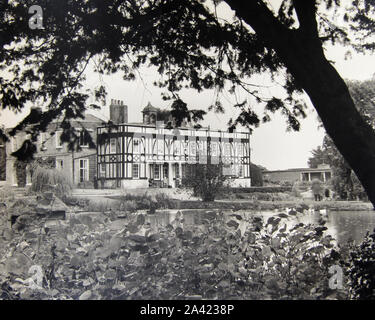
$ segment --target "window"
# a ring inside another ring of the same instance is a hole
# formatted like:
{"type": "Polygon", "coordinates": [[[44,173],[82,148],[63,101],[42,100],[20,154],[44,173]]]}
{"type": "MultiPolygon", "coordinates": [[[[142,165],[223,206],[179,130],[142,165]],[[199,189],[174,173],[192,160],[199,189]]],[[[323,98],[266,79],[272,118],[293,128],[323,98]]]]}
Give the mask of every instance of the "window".
{"type": "Polygon", "coordinates": [[[239,177],[243,177],[244,176],[243,173],[243,165],[239,165],[238,170],[238,175],[239,177]]]}
{"type": "Polygon", "coordinates": [[[158,165],[154,165],[154,179],[159,180],[160,178],[160,166],[158,165]]]}
{"type": "Polygon", "coordinates": [[[133,164],[132,168],[133,178],[139,178],[139,165],[137,164],[133,164]]]}
{"type": "Polygon", "coordinates": [[[157,153],[160,154],[164,154],[164,140],[161,138],[157,138],[157,153]]]}
{"type": "Polygon", "coordinates": [[[191,155],[195,155],[196,153],[196,143],[192,141],[191,143],[190,141],[190,153],[191,155]]]}
{"type": "Polygon", "coordinates": [[[179,165],[180,164],[175,164],[175,176],[176,178],[180,178],[179,165]]]}
{"type": "Polygon", "coordinates": [[[64,165],[64,161],[61,159],[56,159],[56,168],[59,169],[63,169],[64,165]]]}
{"type": "Polygon", "coordinates": [[[180,141],[176,140],[173,143],[173,154],[176,155],[180,155],[180,141]]]}
{"type": "Polygon", "coordinates": [[[184,178],[186,177],[186,166],[187,165],[183,164],[181,166],[181,177],[184,178]]]}
{"type": "Polygon", "coordinates": [[[62,148],[61,138],[62,132],[63,131],[56,131],[55,137],[56,139],[56,148],[62,148]]]}
{"type": "Polygon", "coordinates": [[[140,140],[138,138],[134,138],[133,141],[133,153],[139,153],[140,151],[140,140]]]}
{"type": "Polygon", "coordinates": [[[238,156],[243,156],[243,145],[244,144],[240,143],[238,145],[238,156]]]}
{"type": "Polygon", "coordinates": [[[80,159],[79,162],[79,174],[80,182],[88,181],[89,180],[88,167],[88,159],[80,159]]]}
{"type": "Polygon", "coordinates": [[[88,142],[89,144],[90,137],[88,132],[84,130],[83,129],[80,133],[79,138],[79,142],[81,147],[88,147],[88,142]]]}
{"type": "Polygon", "coordinates": [[[112,138],[110,140],[110,153],[116,153],[116,139],[112,138]]]}
{"type": "Polygon", "coordinates": [[[227,143],[225,145],[225,156],[230,156],[231,154],[231,150],[230,145],[231,144],[227,143]]]}
{"type": "Polygon", "coordinates": [[[213,156],[217,156],[218,154],[218,147],[216,142],[212,142],[210,146],[211,150],[211,155],[213,156]]]}
{"type": "Polygon", "coordinates": [[[199,141],[201,142],[197,143],[197,150],[200,156],[201,155],[206,155],[207,151],[206,153],[206,147],[205,143],[207,142],[204,141],[199,141]]]}
{"type": "Polygon", "coordinates": [[[106,169],[106,165],[105,163],[101,163],[99,167],[100,173],[99,171],[100,177],[105,177],[106,169]]]}

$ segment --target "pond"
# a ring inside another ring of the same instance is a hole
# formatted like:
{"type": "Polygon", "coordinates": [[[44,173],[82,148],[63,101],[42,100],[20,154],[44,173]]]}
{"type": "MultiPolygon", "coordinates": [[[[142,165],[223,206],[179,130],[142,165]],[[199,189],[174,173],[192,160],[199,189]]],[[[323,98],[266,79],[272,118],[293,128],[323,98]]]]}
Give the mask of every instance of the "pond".
{"type": "MultiPolygon", "coordinates": [[[[375,228],[375,211],[333,211],[329,212],[325,215],[316,211],[312,213],[298,213],[297,216],[291,216],[284,220],[288,226],[298,223],[308,224],[309,223],[318,224],[319,219],[323,218],[326,222],[327,232],[335,238],[340,245],[350,240],[354,240],[357,243],[361,242],[368,231],[372,232],[375,228]]],[[[165,226],[173,221],[178,210],[165,210],[152,215],[147,215],[146,220],[150,223],[152,228],[156,229],[162,226],[165,226]]],[[[217,212],[220,210],[181,210],[184,218],[184,227],[189,228],[193,227],[200,222],[202,215],[208,212],[217,212]]],[[[243,211],[229,212],[223,211],[229,215],[232,213],[239,214],[245,217],[252,215],[262,216],[266,222],[269,217],[278,215],[281,212],[253,212],[243,211]]],[[[245,225],[240,229],[246,229],[245,225]]]]}

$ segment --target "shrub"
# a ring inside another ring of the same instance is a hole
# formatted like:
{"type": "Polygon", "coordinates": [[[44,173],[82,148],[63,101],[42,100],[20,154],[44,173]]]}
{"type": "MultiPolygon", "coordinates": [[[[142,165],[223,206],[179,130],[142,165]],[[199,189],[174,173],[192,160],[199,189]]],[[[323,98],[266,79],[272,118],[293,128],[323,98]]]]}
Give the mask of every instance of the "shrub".
{"type": "Polygon", "coordinates": [[[17,181],[17,185],[20,187],[25,187],[26,183],[26,174],[27,162],[18,160],[17,159],[14,163],[14,169],[16,172],[17,181]]]}
{"type": "Polygon", "coordinates": [[[159,193],[155,195],[155,197],[157,204],[157,208],[164,209],[171,208],[171,200],[166,194],[162,193],[159,193]]]}
{"type": "MultiPolygon", "coordinates": [[[[45,270],[46,290],[36,290],[28,286],[14,285],[14,278],[0,278],[0,285],[16,297],[24,299],[76,299],[86,291],[90,289],[93,299],[140,299],[144,300],[167,299],[185,299],[192,295],[207,299],[323,299],[329,296],[339,297],[339,293],[328,288],[329,266],[337,262],[332,238],[324,233],[324,225],[317,226],[300,224],[287,227],[282,218],[274,217],[264,220],[258,217],[220,212],[216,213],[209,210],[200,214],[196,222],[190,226],[184,222],[184,216],[181,212],[176,214],[175,219],[166,225],[158,226],[157,230],[148,228],[147,218],[143,215],[127,215],[122,232],[116,233],[103,227],[102,223],[91,221],[90,228],[78,217],[54,233],[47,233],[39,248],[45,255],[33,255],[32,264],[39,265],[45,270]],[[82,248],[90,254],[76,255],[77,246],[82,248]],[[73,240],[66,240],[68,233],[73,240]],[[88,286],[83,283],[90,279],[88,286]]],[[[21,246],[16,245],[19,239],[15,239],[7,249],[17,253],[22,252],[21,246]]]]}
{"type": "Polygon", "coordinates": [[[375,233],[371,234],[367,233],[366,237],[360,245],[356,246],[351,250],[350,255],[350,262],[349,273],[351,297],[352,299],[371,300],[375,300],[375,233]]]}
{"type": "Polygon", "coordinates": [[[54,169],[44,168],[40,167],[36,167],[33,171],[32,179],[32,183],[31,190],[35,192],[53,191],[56,196],[62,197],[70,194],[72,189],[72,185],[68,179],[61,172],[54,169]]]}
{"type": "Polygon", "coordinates": [[[13,201],[15,197],[14,192],[13,193],[11,187],[7,186],[3,186],[1,187],[0,188],[0,202],[7,203],[8,201],[11,202],[13,201]]]}
{"type": "Polygon", "coordinates": [[[225,182],[227,179],[225,175],[223,175],[223,165],[203,164],[197,164],[192,167],[191,173],[185,180],[186,185],[191,186],[194,192],[194,196],[200,197],[204,202],[214,201],[215,197],[222,192],[222,190],[226,188],[225,186],[225,182]]]}
{"type": "Polygon", "coordinates": [[[242,188],[231,188],[231,192],[232,191],[235,193],[252,193],[256,192],[265,193],[274,193],[285,192],[289,192],[293,189],[292,188],[291,186],[266,186],[262,187],[258,187],[242,188]]]}

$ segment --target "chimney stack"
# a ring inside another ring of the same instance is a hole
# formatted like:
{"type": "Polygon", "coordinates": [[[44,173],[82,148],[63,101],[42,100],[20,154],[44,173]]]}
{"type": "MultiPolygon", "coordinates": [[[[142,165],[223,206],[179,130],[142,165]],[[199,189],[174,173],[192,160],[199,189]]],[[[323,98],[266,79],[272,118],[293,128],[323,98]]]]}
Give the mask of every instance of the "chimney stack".
{"type": "Polygon", "coordinates": [[[111,99],[110,110],[110,119],[113,123],[118,124],[128,123],[128,106],[123,104],[125,103],[121,100],[113,99],[111,99]]]}

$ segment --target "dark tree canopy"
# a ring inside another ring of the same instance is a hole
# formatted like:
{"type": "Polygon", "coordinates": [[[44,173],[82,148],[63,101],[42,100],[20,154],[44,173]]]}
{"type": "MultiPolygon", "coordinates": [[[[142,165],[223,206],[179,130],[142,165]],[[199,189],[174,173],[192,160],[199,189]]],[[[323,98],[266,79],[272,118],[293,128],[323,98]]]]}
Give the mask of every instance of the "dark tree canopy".
{"type": "MultiPolygon", "coordinates": [[[[290,129],[299,130],[299,118],[306,116],[299,95],[305,91],[317,111],[327,132],[364,185],[371,201],[375,204],[375,134],[356,109],[345,83],[324,54],[324,43],[329,42],[340,42],[358,50],[372,50],[374,46],[371,40],[374,30],[374,9],[372,0],[341,1],[337,0],[281,0],[280,7],[271,5],[269,1],[215,0],[210,1],[198,0],[88,0],[84,2],[73,0],[41,0],[37,2],[43,11],[43,29],[29,29],[30,16],[28,9],[36,3],[30,0],[14,0],[0,3],[0,24],[1,38],[0,67],[4,73],[0,77],[0,106],[16,111],[23,109],[27,103],[42,104],[45,108],[41,116],[27,118],[9,133],[14,135],[17,130],[26,130],[30,135],[31,142],[35,142],[39,131],[45,131],[49,122],[62,114],[64,118],[62,125],[66,139],[74,134],[74,129],[68,124],[70,119],[82,117],[88,96],[82,86],[87,66],[92,64],[98,73],[122,73],[124,80],[134,80],[141,65],[155,66],[161,76],[154,84],[166,89],[163,98],[181,102],[174,106],[182,106],[179,92],[185,87],[198,90],[215,89],[218,93],[227,89],[236,97],[236,87],[243,90],[254,100],[237,101],[234,107],[239,108],[239,116],[228,123],[232,128],[239,125],[252,127],[269,120],[272,112],[281,111],[290,129]],[[285,96],[264,96],[252,77],[263,72],[267,73],[284,88],[285,96]],[[233,18],[223,19],[217,14],[219,7],[226,5],[233,13],[233,18]],[[256,114],[253,103],[264,104],[264,113],[256,114]],[[346,4],[353,4],[348,11],[346,4]]],[[[106,91],[103,86],[93,92],[98,102],[105,100],[106,91]]],[[[223,111],[219,95],[210,109],[223,111]]]]}
{"type": "Polygon", "coordinates": [[[320,146],[317,147],[317,148],[311,151],[312,155],[308,160],[308,164],[309,168],[317,168],[319,165],[324,164],[328,164],[328,157],[324,149],[320,146]]]}

